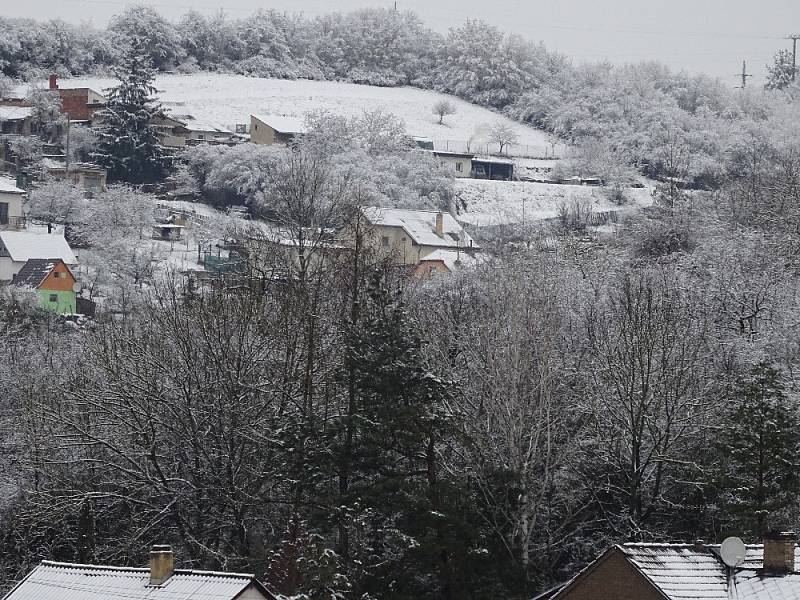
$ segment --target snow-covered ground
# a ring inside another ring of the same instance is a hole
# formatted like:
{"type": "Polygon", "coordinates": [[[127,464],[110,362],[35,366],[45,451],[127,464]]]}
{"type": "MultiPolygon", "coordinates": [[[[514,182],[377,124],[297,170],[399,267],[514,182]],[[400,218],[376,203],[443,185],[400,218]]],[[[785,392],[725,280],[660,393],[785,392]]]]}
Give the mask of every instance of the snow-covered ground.
{"type": "Polygon", "coordinates": [[[626,190],[630,202],[621,207],[612,203],[605,197],[603,189],[598,187],[570,185],[558,185],[538,183],[460,179],[456,181],[456,192],[467,205],[467,210],[459,215],[459,220],[477,226],[488,226],[522,222],[547,219],[557,217],[561,206],[579,202],[591,208],[594,213],[600,212],[626,210],[652,204],[652,189],[648,187],[639,189],[631,188],[626,190]]]}
{"type": "MultiPolygon", "coordinates": [[[[552,152],[546,133],[453,97],[414,88],[384,88],[338,82],[298,81],[255,78],[237,75],[199,73],[188,75],[159,75],[155,83],[161,100],[167,102],[184,102],[190,114],[200,119],[216,122],[232,129],[237,124],[249,124],[250,114],[272,114],[302,117],[309,111],[328,110],[339,115],[356,116],[367,110],[381,109],[399,116],[405,121],[408,134],[433,138],[438,148],[445,149],[449,139],[451,149],[459,149],[459,144],[473,137],[475,130],[501,120],[517,131],[520,146],[530,146],[534,154],[545,155],[545,149],[552,152]],[[438,117],[432,113],[433,104],[446,97],[457,109],[457,113],[446,117],[443,125],[438,125],[438,117]]],[[[99,78],[61,79],[59,83],[62,88],[87,86],[100,91],[116,84],[116,80],[99,78]]]]}

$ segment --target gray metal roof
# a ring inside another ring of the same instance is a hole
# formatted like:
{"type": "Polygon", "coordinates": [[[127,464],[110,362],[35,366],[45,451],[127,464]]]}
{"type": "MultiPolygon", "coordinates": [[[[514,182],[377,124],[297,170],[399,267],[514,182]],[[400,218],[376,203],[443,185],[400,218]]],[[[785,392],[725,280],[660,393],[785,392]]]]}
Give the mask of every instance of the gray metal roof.
{"type": "Polygon", "coordinates": [[[43,561],[6,596],[4,600],[233,600],[252,585],[265,600],[273,598],[255,579],[253,575],[189,570],[178,570],[161,586],[149,586],[149,568],[124,568],[43,561]]]}

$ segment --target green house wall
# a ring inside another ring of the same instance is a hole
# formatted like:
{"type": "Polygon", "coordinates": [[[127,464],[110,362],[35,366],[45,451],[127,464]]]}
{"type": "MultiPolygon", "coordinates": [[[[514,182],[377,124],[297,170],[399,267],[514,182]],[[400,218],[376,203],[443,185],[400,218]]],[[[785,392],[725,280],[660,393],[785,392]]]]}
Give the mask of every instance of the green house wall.
{"type": "Polygon", "coordinates": [[[46,310],[57,314],[68,313],[72,314],[76,313],[76,293],[73,291],[60,291],[38,290],[40,307],[46,310]],[[50,301],[51,295],[57,297],[56,301],[50,301]]]}

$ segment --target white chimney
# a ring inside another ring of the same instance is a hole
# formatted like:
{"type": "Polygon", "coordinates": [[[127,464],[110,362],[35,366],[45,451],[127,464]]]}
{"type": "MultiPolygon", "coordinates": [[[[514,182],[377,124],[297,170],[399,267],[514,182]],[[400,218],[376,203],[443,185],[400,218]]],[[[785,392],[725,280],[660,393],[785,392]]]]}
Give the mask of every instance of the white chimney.
{"type": "Polygon", "coordinates": [[[150,586],[161,586],[174,574],[174,555],[170,545],[154,545],[151,550],[150,555],[150,586]]]}

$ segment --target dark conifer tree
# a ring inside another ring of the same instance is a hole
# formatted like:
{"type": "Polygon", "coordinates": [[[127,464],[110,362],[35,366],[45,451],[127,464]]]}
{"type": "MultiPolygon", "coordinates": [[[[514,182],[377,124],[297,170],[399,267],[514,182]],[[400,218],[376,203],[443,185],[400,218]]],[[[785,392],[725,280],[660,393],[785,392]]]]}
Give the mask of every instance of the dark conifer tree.
{"type": "Polygon", "coordinates": [[[163,178],[167,172],[168,158],[158,138],[154,120],[164,115],[155,95],[156,90],[153,84],[155,73],[151,59],[145,50],[143,41],[132,37],[119,65],[115,69],[115,75],[121,83],[110,90],[105,108],[96,115],[100,123],[98,131],[98,148],[93,159],[107,168],[109,180],[138,184],[156,182],[163,178]]]}
{"type": "Polygon", "coordinates": [[[780,371],[763,362],[754,366],[748,376],[740,381],[726,424],[722,429],[717,441],[720,469],[719,496],[724,519],[729,519],[727,526],[730,531],[758,537],[772,527],[786,526],[786,508],[793,505],[800,487],[797,452],[800,447],[800,422],[796,408],[786,394],[780,371]]]}

